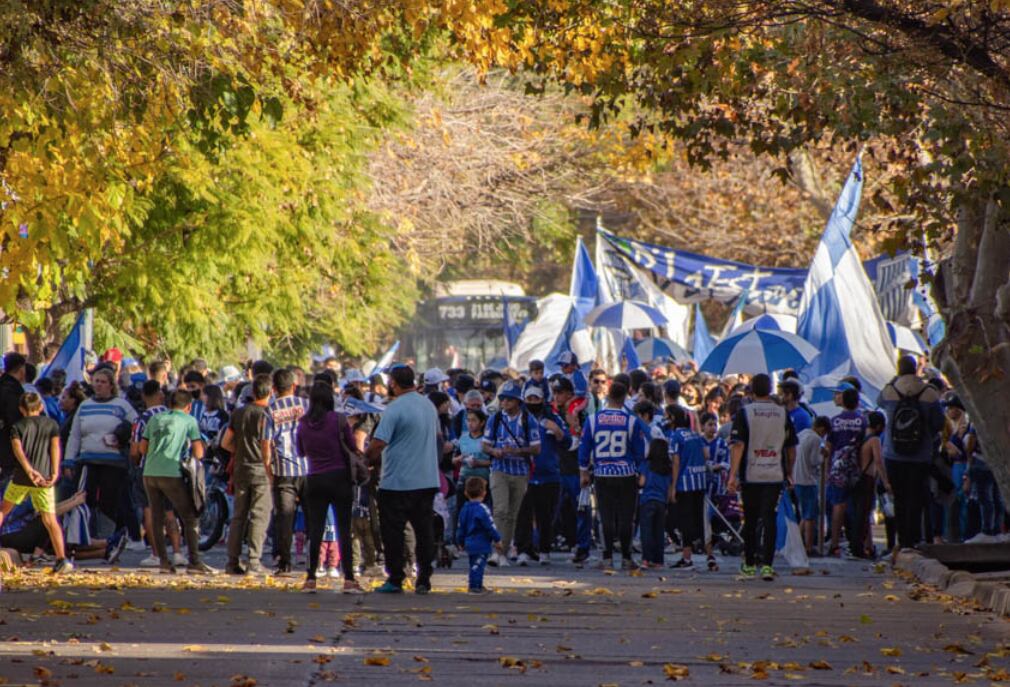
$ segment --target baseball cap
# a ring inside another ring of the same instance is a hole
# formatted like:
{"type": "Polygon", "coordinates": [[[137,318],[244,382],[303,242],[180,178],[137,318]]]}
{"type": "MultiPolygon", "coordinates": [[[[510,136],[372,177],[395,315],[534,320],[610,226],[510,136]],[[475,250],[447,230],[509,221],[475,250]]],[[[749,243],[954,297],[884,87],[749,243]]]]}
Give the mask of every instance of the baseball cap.
{"type": "Polygon", "coordinates": [[[842,382],[833,390],[837,393],[841,393],[850,389],[855,390],[855,386],[848,382],[842,382]]]}
{"type": "Polygon", "coordinates": [[[233,365],[226,365],[221,368],[221,376],[224,382],[231,382],[238,381],[242,376],[238,368],[233,365]]]}
{"type": "Polygon", "coordinates": [[[367,383],[366,378],[360,370],[352,368],[352,369],[347,370],[343,383],[345,385],[355,383],[367,383]]]}
{"type": "Polygon", "coordinates": [[[516,400],[523,401],[523,396],[522,391],[518,384],[514,382],[508,382],[502,386],[498,393],[498,399],[507,398],[512,398],[516,400]]]}
{"type": "Polygon", "coordinates": [[[535,397],[542,400],[544,396],[542,389],[538,386],[534,384],[530,384],[523,392],[523,400],[528,401],[531,397],[535,397]]]}
{"type": "Polygon", "coordinates": [[[542,370],[546,367],[543,361],[538,359],[534,359],[529,362],[529,368],[531,371],[536,370],[542,370]]]}
{"type": "Polygon", "coordinates": [[[566,391],[574,393],[575,390],[572,381],[565,377],[559,377],[552,383],[551,388],[556,392],[560,391],[562,392],[566,391]]]}
{"type": "Polygon", "coordinates": [[[424,385],[437,385],[449,380],[449,377],[439,368],[435,367],[427,370],[424,374],[424,385]]]}
{"type": "Polygon", "coordinates": [[[481,382],[480,386],[480,390],[487,392],[494,393],[497,391],[497,387],[492,379],[486,379],[481,382]]]}
{"type": "Polygon", "coordinates": [[[566,351],[561,353],[558,357],[558,364],[562,366],[573,365],[578,365],[578,360],[576,356],[572,351],[566,351]]]}

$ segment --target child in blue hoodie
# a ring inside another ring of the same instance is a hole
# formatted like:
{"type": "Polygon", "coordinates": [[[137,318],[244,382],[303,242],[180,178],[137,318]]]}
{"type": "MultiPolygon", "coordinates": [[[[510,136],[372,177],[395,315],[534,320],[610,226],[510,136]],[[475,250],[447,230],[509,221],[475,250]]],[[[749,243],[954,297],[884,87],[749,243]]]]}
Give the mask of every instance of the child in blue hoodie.
{"type": "Polygon", "coordinates": [[[666,537],[665,526],[668,504],[672,504],[674,498],[672,464],[669,454],[669,443],[664,439],[655,438],[651,440],[645,466],[639,476],[639,486],[641,490],[639,498],[639,512],[643,568],[663,568],[666,537]]]}
{"type": "Polygon", "coordinates": [[[465,494],[468,500],[459,513],[456,537],[456,541],[461,543],[469,556],[469,593],[486,593],[483,583],[484,572],[494,543],[499,552],[502,547],[500,542],[502,538],[495,526],[490,511],[483,502],[486,494],[486,483],[482,478],[474,476],[467,479],[464,488],[465,494]]]}

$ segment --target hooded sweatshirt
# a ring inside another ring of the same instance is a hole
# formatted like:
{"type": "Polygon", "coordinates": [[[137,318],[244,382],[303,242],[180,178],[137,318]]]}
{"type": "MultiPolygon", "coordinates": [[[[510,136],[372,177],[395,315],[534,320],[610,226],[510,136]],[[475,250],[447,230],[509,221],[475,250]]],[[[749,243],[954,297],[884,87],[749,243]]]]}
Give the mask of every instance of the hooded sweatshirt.
{"type": "Polygon", "coordinates": [[[347,470],[349,464],[342,447],[344,442],[349,446],[355,446],[348,421],[343,423],[344,438],[342,443],[339,432],[339,415],[334,411],[329,411],[319,420],[313,421],[308,414],[299,420],[296,432],[297,451],[308,459],[308,476],[340,470],[347,470]]]}

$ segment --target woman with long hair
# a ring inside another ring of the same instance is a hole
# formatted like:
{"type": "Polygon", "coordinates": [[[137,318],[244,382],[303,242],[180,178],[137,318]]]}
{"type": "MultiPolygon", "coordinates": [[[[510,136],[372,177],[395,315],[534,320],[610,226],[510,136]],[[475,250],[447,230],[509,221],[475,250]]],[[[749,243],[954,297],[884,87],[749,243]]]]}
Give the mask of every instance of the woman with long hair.
{"type": "Polygon", "coordinates": [[[308,411],[300,420],[295,434],[299,452],[306,457],[308,464],[305,507],[310,550],[307,578],[303,588],[309,591],[316,589],[316,576],[328,509],[332,507],[335,515],[344,583],[342,592],[350,594],[363,593],[362,589],[355,580],[351,544],[351,515],[353,500],[353,487],[350,466],[350,457],[344,448],[355,445],[349,424],[343,416],[335,412],[332,386],[316,381],[310,390],[308,411]]]}

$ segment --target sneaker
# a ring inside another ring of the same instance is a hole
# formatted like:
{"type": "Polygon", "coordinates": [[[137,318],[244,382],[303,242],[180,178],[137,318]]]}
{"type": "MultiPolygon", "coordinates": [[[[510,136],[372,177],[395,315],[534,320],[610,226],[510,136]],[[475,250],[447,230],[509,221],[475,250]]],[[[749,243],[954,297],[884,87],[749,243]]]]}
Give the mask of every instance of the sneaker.
{"type": "Polygon", "coordinates": [[[177,551],[173,553],[172,560],[173,565],[178,566],[184,566],[188,564],[188,558],[180,552],[177,551]]]}
{"type": "Polygon", "coordinates": [[[108,540],[105,555],[105,561],[111,565],[117,563],[123,552],[126,548],[129,541],[126,532],[125,527],[108,540]]]}
{"type": "Polygon", "coordinates": [[[532,559],[525,553],[521,553],[517,558],[517,565],[521,567],[527,567],[532,559]]]}
{"type": "Polygon", "coordinates": [[[387,581],[373,591],[382,594],[402,594],[403,590],[402,586],[394,584],[387,580],[387,581]]]}
{"type": "Polygon", "coordinates": [[[317,587],[317,583],[315,578],[306,578],[303,583],[302,587],[302,591],[311,593],[316,591],[317,587]]]}
{"type": "Polygon", "coordinates": [[[345,580],[343,584],[341,594],[358,595],[366,593],[356,580],[345,580]]]}
{"type": "Polygon", "coordinates": [[[496,553],[492,553],[489,557],[488,561],[488,565],[492,567],[499,567],[499,562],[500,554],[496,553]]]}
{"type": "Polygon", "coordinates": [[[147,550],[148,546],[142,538],[141,540],[129,540],[126,546],[126,550],[133,552],[143,552],[147,550]]]}
{"type": "Polygon", "coordinates": [[[267,571],[264,566],[260,563],[249,562],[245,567],[246,574],[251,575],[265,575],[267,571]]]}
{"type": "Polygon", "coordinates": [[[707,557],[707,566],[709,571],[714,572],[719,571],[719,566],[716,559],[712,554],[707,557]]]}
{"type": "Polygon", "coordinates": [[[229,575],[242,576],[246,575],[246,571],[241,565],[237,564],[228,564],[225,568],[225,573],[229,575]]]}
{"type": "Polygon", "coordinates": [[[159,565],[159,572],[162,574],[174,575],[178,573],[178,569],[173,563],[168,563],[163,565],[159,565]]]}
{"type": "Polygon", "coordinates": [[[510,567],[511,564],[508,558],[498,553],[498,566],[503,568],[510,567]]]}
{"type": "Polygon", "coordinates": [[[161,566],[161,562],[159,558],[152,553],[143,559],[139,562],[139,566],[143,568],[155,568],[161,566]]]}
{"type": "Polygon", "coordinates": [[[431,584],[427,582],[418,582],[415,586],[415,594],[420,595],[428,595],[431,591],[431,584]]]}
{"type": "Polygon", "coordinates": [[[681,558],[675,563],[670,566],[671,568],[678,569],[694,569],[694,565],[693,561],[688,560],[681,558]]]}
{"type": "Polygon", "coordinates": [[[596,568],[603,571],[613,571],[614,567],[613,559],[602,558],[596,565],[596,568]]]}
{"type": "Polygon", "coordinates": [[[588,560],[590,556],[588,550],[577,550],[575,554],[572,559],[572,563],[576,565],[582,565],[588,560]]]}
{"type": "Polygon", "coordinates": [[[278,565],[273,571],[272,573],[274,577],[290,577],[293,571],[291,565],[278,565]]]}
{"type": "Polygon", "coordinates": [[[215,575],[219,573],[217,569],[210,566],[202,561],[190,564],[185,567],[188,574],[205,575],[215,575]]]}
{"type": "Polygon", "coordinates": [[[56,561],[52,569],[52,574],[57,575],[66,574],[74,571],[74,564],[65,558],[63,558],[56,561]]]}
{"type": "Polygon", "coordinates": [[[756,566],[750,565],[745,564],[747,563],[742,563],[739,570],[741,577],[746,578],[754,578],[756,574],[756,566]]]}
{"type": "Polygon", "coordinates": [[[761,578],[765,581],[773,581],[777,575],[771,565],[765,565],[761,567],[760,574],[761,578]]]}
{"type": "Polygon", "coordinates": [[[337,578],[341,576],[340,570],[336,567],[329,567],[326,572],[326,575],[330,578],[337,578]]]}
{"type": "Polygon", "coordinates": [[[477,595],[482,595],[489,594],[490,590],[484,587],[480,587],[476,588],[468,588],[467,593],[477,595]]]}
{"type": "Polygon", "coordinates": [[[628,571],[637,570],[639,567],[637,563],[631,558],[622,558],[621,569],[628,571]]]}
{"type": "Polygon", "coordinates": [[[548,566],[551,562],[550,557],[550,553],[542,553],[540,556],[540,566],[548,566]]]}

